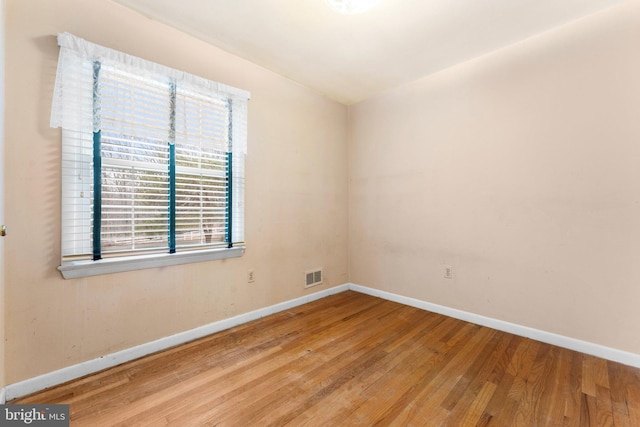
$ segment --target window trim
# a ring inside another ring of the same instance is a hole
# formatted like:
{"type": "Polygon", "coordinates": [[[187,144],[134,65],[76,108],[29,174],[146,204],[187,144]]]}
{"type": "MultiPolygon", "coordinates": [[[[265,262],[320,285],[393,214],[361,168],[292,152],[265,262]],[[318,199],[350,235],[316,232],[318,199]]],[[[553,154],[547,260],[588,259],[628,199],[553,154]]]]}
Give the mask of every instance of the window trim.
{"type": "MultiPolygon", "coordinates": [[[[150,252],[146,253],[97,256],[93,246],[93,258],[74,257],[72,253],[62,254],[61,265],[57,268],[65,279],[84,277],[222,259],[242,256],[245,250],[244,235],[245,230],[244,219],[244,163],[247,152],[247,102],[250,98],[249,92],[196,76],[101,46],[86,41],[68,33],[58,34],[58,43],[61,47],[54,91],[51,120],[51,127],[82,134],[93,135],[93,152],[96,148],[95,137],[100,135],[102,128],[100,116],[96,116],[96,74],[105,59],[110,64],[150,79],[160,78],[181,86],[196,95],[210,92],[227,99],[229,106],[229,118],[234,125],[229,125],[230,139],[239,144],[227,152],[228,202],[226,211],[229,216],[225,246],[214,245],[176,251],[171,241],[170,231],[168,252],[150,252]],[[93,120],[87,117],[87,107],[93,108],[93,120]],[[93,85],[87,85],[91,73],[93,78],[93,85]]],[[[94,183],[98,197],[102,186],[94,183]]],[[[168,143],[171,150],[173,140],[169,138],[168,143]]],[[[174,180],[177,172],[182,166],[173,171],[174,180]]],[[[90,233],[95,234],[96,228],[91,227],[90,233]]],[[[93,177],[101,175],[94,172],[93,177]]],[[[170,204],[172,194],[170,190],[170,204]]]]}
{"type": "Polygon", "coordinates": [[[191,263],[240,257],[245,253],[245,245],[236,245],[231,248],[221,248],[198,250],[183,252],[114,257],[95,260],[68,261],[58,267],[64,278],[69,279],[79,278],[114,273],[170,266],[191,263]]]}

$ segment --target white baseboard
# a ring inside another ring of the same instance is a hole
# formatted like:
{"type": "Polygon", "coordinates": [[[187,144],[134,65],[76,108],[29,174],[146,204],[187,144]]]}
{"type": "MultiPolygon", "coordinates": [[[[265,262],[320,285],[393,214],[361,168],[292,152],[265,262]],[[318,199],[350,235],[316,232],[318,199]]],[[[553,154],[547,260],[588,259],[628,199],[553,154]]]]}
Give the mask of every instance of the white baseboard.
{"type": "Polygon", "coordinates": [[[344,284],[260,309],[216,322],[117,352],[51,372],[13,384],[7,385],[3,390],[3,399],[10,400],[36,392],[90,374],[163,350],[245,323],[317,300],[327,296],[346,291],[350,288],[348,284],[344,284]]]}
{"type": "Polygon", "coordinates": [[[640,368],[640,355],[568,337],[507,322],[435,304],[416,299],[350,283],[349,289],[358,292],[378,297],[410,306],[445,315],[454,318],[532,339],[605,359],[640,368]]]}
{"type": "Polygon", "coordinates": [[[84,362],[64,368],[0,388],[0,403],[33,393],[90,374],[178,345],[245,323],[338,293],[350,290],[370,295],[488,327],[543,342],[640,368],[640,355],[595,344],[467,312],[392,293],[354,284],[348,283],[331,288],[206,325],[84,362]]]}
{"type": "Polygon", "coordinates": [[[1,387],[0,390],[0,404],[5,404],[6,402],[6,391],[4,387],[1,387]]]}

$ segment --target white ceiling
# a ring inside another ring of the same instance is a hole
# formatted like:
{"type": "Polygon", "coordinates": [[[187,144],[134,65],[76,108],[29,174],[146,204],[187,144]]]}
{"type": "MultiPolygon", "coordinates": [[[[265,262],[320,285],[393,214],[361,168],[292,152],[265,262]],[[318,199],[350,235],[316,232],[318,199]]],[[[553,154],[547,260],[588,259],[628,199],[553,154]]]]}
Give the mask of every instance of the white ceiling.
{"type": "Polygon", "coordinates": [[[115,0],[122,4],[289,78],[346,104],[352,104],[381,92],[503,47],[627,0],[384,0],[376,8],[359,15],[342,15],[331,11],[323,0],[115,0]]]}

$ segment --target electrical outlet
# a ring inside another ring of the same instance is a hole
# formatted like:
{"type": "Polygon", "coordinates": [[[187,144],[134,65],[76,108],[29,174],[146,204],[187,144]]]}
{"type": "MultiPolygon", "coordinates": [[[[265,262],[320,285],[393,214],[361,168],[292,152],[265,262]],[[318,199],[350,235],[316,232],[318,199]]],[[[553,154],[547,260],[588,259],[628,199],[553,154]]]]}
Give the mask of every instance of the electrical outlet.
{"type": "Polygon", "coordinates": [[[248,270],[247,275],[247,282],[250,283],[254,283],[255,281],[255,274],[254,270],[248,270]]]}
{"type": "Polygon", "coordinates": [[[444,278],[447,279],[453,279],[453,267],[450,265],[444,265],[444,278]]]}

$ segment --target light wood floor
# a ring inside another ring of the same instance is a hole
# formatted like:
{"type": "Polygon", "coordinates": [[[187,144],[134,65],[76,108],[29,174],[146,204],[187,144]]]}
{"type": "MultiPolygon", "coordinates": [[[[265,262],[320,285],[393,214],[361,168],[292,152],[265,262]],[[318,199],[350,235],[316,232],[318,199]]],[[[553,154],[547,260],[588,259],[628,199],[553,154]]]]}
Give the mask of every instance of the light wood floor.
{"type": "Polygon", "coordinates": [[[640,370],[355,292],[345,292],[292,309],[15,401],[10,403],[70,403],[72,426],[153,425],[200,426],[209,425],[248,426],[350,426],[354,425],[437,426],[640,426],[640,370]]]}

